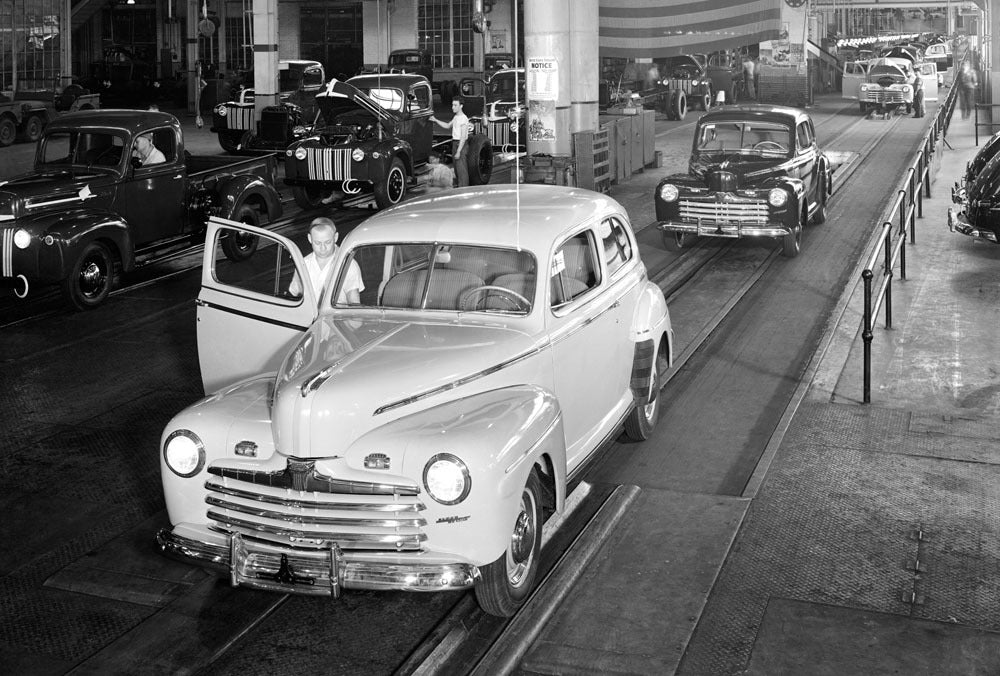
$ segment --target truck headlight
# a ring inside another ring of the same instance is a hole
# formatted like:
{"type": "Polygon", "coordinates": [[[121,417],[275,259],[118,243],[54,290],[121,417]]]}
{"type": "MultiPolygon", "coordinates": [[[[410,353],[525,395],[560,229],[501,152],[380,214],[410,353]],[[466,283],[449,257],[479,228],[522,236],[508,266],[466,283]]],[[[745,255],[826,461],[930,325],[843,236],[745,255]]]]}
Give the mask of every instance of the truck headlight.
{"type": "Polygon", "coordinates": [[[445,505],[453,505],[461,502],[467,497],[471,489],[471,477],[467,467],[460,459],[450,453],[441,453],[431,458],[425,466],[423,473],[423,480],[424,486],[430,496],[436,501],[445,505]]]}
{"type": "Polygon", "coordinates": [[[25,229],[19,229],[14,232],[13,241],[15,246],[20,249],[27,249],[31,241],[31,236],[25,229]]]}
{"type": "Polygon", "coordinates": [[[781,207],[787,202],[788,198],[787,192],[785,190],[778,188],[772,188],[768,194],[768,203],[774,207],[781,207]]]}
{"type": "Polygon", "coordinates": [[[205,463],[205,452],[203,443],[195,433],[184,429],[173,431],[164,443],[163,452],[164,459],[168,467],[177,475],[186,478],[193,476],[200,472],[205,463]]]}
{"type": "Polygon", "coordinates": [[[355,148],[352,152],[352,159],[357,162],[364,160],[365,156],[365,151],[361,148],[355,148]]]}
{"type": "Polygon", "coordinates": [[[307,155],[306,149],[301,146],[295,149],[294,154],[295,159],[300,160],[305,160],[307,155]]]}
{"type": "Polygon", "coordinates": [[[226,117],[228,113],[227,105],[223,104],[217,104],[214,109],[214,113],[222,117],[226,117]]]}
{"type": "Polygon", "coordinates": [[[679,191],[676,185],[668,183],[661,185],[659,191],[659,195],[662,201],[667,202],[672,202],[677,200],[679,196],[679,191]]]}

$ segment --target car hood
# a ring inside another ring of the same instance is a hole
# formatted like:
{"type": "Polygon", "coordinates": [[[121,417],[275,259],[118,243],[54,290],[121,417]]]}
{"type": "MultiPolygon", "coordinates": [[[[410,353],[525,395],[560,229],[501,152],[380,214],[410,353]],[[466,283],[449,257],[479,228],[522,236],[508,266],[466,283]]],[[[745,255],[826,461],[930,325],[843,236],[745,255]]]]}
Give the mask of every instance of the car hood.
{"type": "Polygon", "coordinates": [[[750,161],[713,163],[705,164],[693,159],[689,166],[689,173],[702,181],[706,187],[716,191],[720,191],[747,188],[761,184],[770,179],[787,175],[788,158],[773,158],[750,161]]]}
{"type": "Polygon", "coordinates": [[[317,94],[315,98],[325,120],[332,120],[343,113],[361,109],[373,115],[382,120],[391,120],[395,117],[380,106],[357,87],[346,82],[340,81],[334,78],[317,94]]]}
{"type": "Polygon", "coordinates": [[[400,415],[411,414],[416,406],[442,404],[442,396],[455,399],[457,387],[470,392],[482,390],[488,375],[505,365],[534,351],[534,343],[526,333],[501,326],[377,319],[339,319],[327,314],[316,321],[286,358],[277,376],[272,414],[276,447],[283,453],[297,457],[328,457],[345,451],[356,438],[400,415]]]}
{"type": "Polygon", "coordinates": [[[11,205],[20,202],[22,215],[41,209],[67,209],[94,202],[102,203],[116,184],[116,177],[110,172],[97,173],[77,170],[75,174],[68,171],[37,171],[17,176],[5,181],[0,182],[0,204],[11,205]]]}

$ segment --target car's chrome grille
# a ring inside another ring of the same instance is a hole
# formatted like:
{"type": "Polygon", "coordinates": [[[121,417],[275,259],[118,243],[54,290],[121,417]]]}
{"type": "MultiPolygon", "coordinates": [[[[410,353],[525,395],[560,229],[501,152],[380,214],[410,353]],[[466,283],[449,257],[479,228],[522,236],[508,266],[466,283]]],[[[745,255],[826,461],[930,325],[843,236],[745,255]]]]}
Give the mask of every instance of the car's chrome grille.
{"type": "Polygon", "coordinates": [[[874,103],[894,103],[899,104],[904,102],[903,93],[899,90],[868,90],[866,93],[866,101],[874,103]]]}
{"type": "Polygon", "coordinates": [[[690,94],[692,87],[692,81],[688,79],[670,78],[663,81],[669,89],[679,89],[683,91],[687,94],[690,94]]]}
{"type": "Polygon", "coordinates": [[[500,149],[506,146],[516,144],[520,141],[521,145],[527,141],[523,138],[519,138],[511,128],[512,124],[510,120],[504,120],[500,121],[492,121],[489,123],[487,136],[495,149],[500,149]]]}
{"type": "Polygon", "coordinates": [[[690,197],[679,200],[679,214],[682,221],[708,224],[725,223],[758,224],[762,225],[768,222],[769,209],[766,201],[754,199],[734,197],[727,201],[718,201],[714,195],[706,198],[690,197]]]}
{"type": "Polygon", "coordinates": [[[318,180],[335,181],[346,180],[352,178],[352,162],[351,157],[352,149],[306,148],[306,158],[308,178],[318,180]]]}
{"type": "Polygon", "coordinates": [[[226,120],[227,128],[231,130],[253,130],[255,127],[255,108],[252,106],[241,105],[227,102],[226,107],[227,111],[226,120]]]}
{"type": "Polygon", "coordinates": [[[417,497],[417,488],[410,486],[334,480],[309,469],[305,472],[260,472],[210,468],[210,473],[218,475],[205,482],[207,515],[219,528],[281,545],[301,547],[323,547],[335,542],[340,548],[391,551],[417,551],[426,539],[424,505],[417,497]]]}
{"type": "Polygon", "coordinates": [[[0,266],[2,269],[2,277],[13,277],[13,250],[14,228],[6,228],[1,231],[2,235],[2,263],[0,266]]]}

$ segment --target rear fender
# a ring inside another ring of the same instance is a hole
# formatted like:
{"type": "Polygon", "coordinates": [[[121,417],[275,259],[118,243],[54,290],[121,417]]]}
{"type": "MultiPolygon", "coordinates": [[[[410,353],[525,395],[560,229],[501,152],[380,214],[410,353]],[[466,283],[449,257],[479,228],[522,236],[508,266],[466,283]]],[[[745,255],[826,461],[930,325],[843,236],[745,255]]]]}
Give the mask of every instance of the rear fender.
{"type": "Polygon", "coordinates": [[[553,394],[535,385],[519,385],[479,393],[423,410],[391,422],[358,439],[348,451],[347,460],[351,467],[363,470],[365,457],[376,452],[389,455],[390,471],[420,481],[428,549],[459,554],[477,566],[496,560],[506,548],[520,507],[521,492],[535,466],[548,470],[542,478],[555,486],[557,512],[563,510],[566,487],[566,454],[561,411],[553,394]],[[433,457],[443,453],[455,455],[467,466],[472,486],[467,497],[456,505],[443,505],[432,498],[423,482],[424,470],[433,457]]]}
{"type": "Polygon", "coordinates": [[[668,308],[662,292],[656,284],[644,281],[633,316],[630,331],[630,338],[635,345],[630,386],[636,399],[640,401],[648,401],[651,394],[651,366],[658,350],[664,347],[669,367],[673,365],[673,332],[668,308]]]}
{"type": "Polygon", "coordinates": [[[244,174],[231,177],[219,183],[217,190],[221,211],[219,215],[224,218],[233,219],[238,208],[248,201],[252,202],[256,198],[264,204],[266,218],[270,223],[282,216],[282,208],[279,193],[269,181],[252,174],[244,174]]]}

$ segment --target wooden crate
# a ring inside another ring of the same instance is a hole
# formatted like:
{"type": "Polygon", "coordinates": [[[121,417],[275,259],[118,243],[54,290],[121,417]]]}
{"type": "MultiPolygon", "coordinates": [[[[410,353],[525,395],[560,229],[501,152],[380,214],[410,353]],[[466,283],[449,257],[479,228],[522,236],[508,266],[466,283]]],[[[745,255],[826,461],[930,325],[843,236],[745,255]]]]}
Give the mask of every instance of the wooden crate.
{"type": "Polygon", "coordinates": [[[574,155],[576,162],[576,184],[581,187],[602,192],[608,192],[610,185],[610,152],[607,128],[603,127],[596,131],[581,131],[573,134],[573,141],[574,155]]]}

